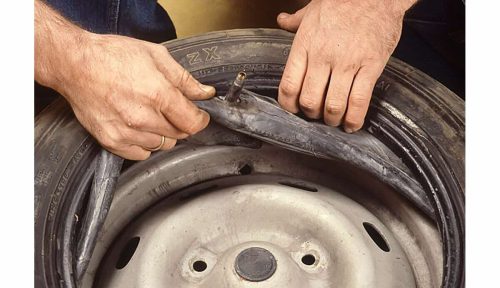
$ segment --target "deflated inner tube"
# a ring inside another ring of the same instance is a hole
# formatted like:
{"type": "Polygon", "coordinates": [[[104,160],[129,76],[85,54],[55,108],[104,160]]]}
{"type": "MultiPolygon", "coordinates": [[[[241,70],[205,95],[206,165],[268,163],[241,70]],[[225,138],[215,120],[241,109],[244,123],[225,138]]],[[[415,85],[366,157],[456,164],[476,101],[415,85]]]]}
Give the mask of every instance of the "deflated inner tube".
{"type": "MultiPolygon", "coordinates": [[[[248,29],[216,32],[185,39],[171,41],[164,44],[175,58],[200,81],[215,86],[219,95],[223,95],[238,72],[246,71],[247,79],[242,103],[234,105],[217,98],[196,103],[211,114],[213,121],[227,128],[273,144],[318,157],[335,159],[357,169],[365,170],[394,188],[435,220],[440,230],[443,244],[443,276],[442,287],[464,287],[464,147],[465,135],[464,102],[445,87],[417,70],[395,59],[391,59],[377,83],[364,130],[351,136],[338,129],[303,120],[280,109],[272,98],[277,96],[277,89],[294,35],[275,29],[248,29]],[[258,95],[270,96],[269,100],[258,95]]],[[[100,148],[79,124],[66,103],[61,99],[47,108],[36,118],[35,133],[35,287],[78,287],[75,277],[75,255],[79,244],[77,240],[82,232],[80,218],[84,217],[96,159],[100,148]]],[[[240,143],[238,139],[229,145],[254,145],[248,141],[240,143]]]]}

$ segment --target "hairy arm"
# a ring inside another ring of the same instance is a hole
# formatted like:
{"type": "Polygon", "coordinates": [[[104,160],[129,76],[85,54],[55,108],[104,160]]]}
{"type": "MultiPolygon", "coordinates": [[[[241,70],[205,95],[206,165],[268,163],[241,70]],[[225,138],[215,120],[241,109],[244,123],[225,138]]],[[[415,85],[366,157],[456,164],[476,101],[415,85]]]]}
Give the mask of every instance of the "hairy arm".
{"type": "Polygon", "coordinates": [[[61,83],[67,66],[62,64],[75,61],[72,59],[64,59],[63,57],[71,56],[71,54],[65,52],[63,47],[66,46],[67,50],[71,50],[75,51],[75,47],[82,46],[77,44],[81,41],[86,31],[77,27],[62,17],[43,2],[38,0],[35,1],[35,80],[41,84],[55,89],[57,84],[61,83]]]}
{"type": "Polygon", "coordinates": [[[53,88],[64,96],[71,106],[80,123],[108,150],[127,159],[140,160],[148,158],[150,154],[149,150],[160,145],[163,135],[167,138],[161,149],[166,150],[174,146],[177,139],[181,139],[198,132],[208,124],[209,114],[198,108],[190,101],[207,99],[215,95],[215,89],[198,82],[172,58],[166,48],[160,45],[127,37],[112,35],[100,35],[88,32],[73,24],[41,1],[35,0],[35,80],[41,84],[53,88]]]}

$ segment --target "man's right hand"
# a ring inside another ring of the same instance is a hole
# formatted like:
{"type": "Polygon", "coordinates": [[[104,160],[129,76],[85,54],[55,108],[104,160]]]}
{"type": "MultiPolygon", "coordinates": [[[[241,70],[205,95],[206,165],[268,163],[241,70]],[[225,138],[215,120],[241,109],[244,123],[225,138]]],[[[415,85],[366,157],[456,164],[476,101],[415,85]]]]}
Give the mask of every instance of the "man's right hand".
{"type": "MultiPolygon", "coordinates": [[[[142,160],[149,157],[152,149],[159,146],[163,136],[167,137],[161,149],[165,150],[173,147],[178,139],[182,139],[199,131],[206,127],[209,121],[209,114],[200,109],[190,101],[207,99],[215,95],[215,88],[201,84],[196,80],[170,56],[166,48],[160,45],[122,36],[110,35],[97,35],[78,28],[69,32],[74,38],[55,46],[50,50],[36,48],[35,78],[40,84],[48,86],[59,92],[67,99],[80,123],[108,150],[127,159],[142,160]]],[[[36,45],[44,44],[36,40],[36,45]]]]}
{"type": "Polygon", "coordinates": [[[193,104],[190,100],[202,100],[215,96],[215,88],[200,84],[172,58],[165,47],[155,44],[121,36],[107,35],[97,35],[89,33],[89,37],[84,40],[80,49],[70,52],[79,54],[71,63],[67,63],[69,71],[64,72],[59,83],[53,84],[68,100],[81,124],[108,150],[127,159],[140,160],[148,158],[150,154],[147,148],[151,149],[161,144],[161,136],[167,137],[162,150],[173,148],[177,139],[182,139],[207,127],[210,115],[193,104]]]}

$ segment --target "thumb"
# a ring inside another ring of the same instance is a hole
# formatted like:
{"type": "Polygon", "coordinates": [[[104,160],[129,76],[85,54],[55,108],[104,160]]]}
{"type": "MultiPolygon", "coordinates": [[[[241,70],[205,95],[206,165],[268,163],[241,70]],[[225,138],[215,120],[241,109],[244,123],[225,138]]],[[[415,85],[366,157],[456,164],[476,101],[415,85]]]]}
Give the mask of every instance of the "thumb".
{"type": "Polygon", "coordinates": [[[296,32],[302,21],[304,15],[306,11],[307,6],[294,13],[295,14],[290,14],[283,12],[278,15],[277,20],[278,25],[283,29],[284,29],[291,32],[296,32]]]}
{"type": "Polygon", "coordinates": [[[191,100],[204,100],[215,96],[216,92],[214,87],[202,84],[196,80],[193,76],[176,61],[170,55],[165,47],[160,46],[159,52],[156,58],[157,62],[157,67],[167,80],[180,90],[184,96],[191,100]]]}

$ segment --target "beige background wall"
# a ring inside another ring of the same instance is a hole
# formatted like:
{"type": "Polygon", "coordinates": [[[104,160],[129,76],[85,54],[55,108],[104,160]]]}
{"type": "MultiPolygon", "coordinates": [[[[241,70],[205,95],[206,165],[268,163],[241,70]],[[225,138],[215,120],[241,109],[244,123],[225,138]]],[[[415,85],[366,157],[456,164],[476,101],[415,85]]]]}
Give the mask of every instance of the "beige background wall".
{"type": "Polygon", "coordinates": [[[195,35],[210,31],[219,30],[241,28],[277,28],[276,18],[279,13],[284,11],[290,13],[294,12],[304,6],[307,0],[202,0],[159,0],[158,2],[167,10],[173,21],[176,27],[179,38],[195,35]]]}

